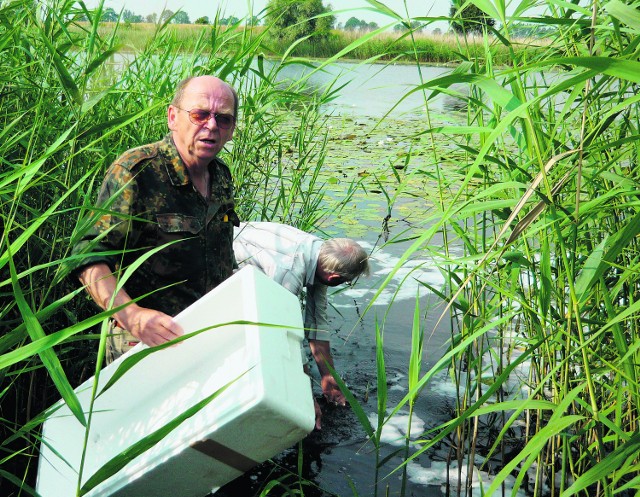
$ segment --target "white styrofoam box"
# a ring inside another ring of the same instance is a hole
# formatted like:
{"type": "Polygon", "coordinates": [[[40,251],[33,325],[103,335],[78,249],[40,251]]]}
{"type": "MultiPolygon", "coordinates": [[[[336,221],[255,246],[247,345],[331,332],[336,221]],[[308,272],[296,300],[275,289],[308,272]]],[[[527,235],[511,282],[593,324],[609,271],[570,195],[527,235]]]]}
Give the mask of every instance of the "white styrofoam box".
{"type": "MultiPolygon", "coordinates": [[[[314,427],[314,410],[310,379],[303,371],[301,349],[303,334],[299,301],[295,296],[251,266],[247,266],[175,317],[187,333],[216,324],[240,320],[282,325],[278,327],[235,324],[213,329],[190,338],[178,345],[154,352],[138,363],[95,401],[89,433],[82,479],[82,484],[107,462],[133,444],[161,427],[236,378],[240,378],[204,408],[178,426],[154,447],[131,461],[117,473],[87,494],[91,497],[202,497],[240,475],[254,465],[275,455],[305,437],[314,427]]],[[[44,422],[36,490],[43,497],[70,497],[76,494],[85,430],[61,400],[60,408],[44,422]]],[[[103,369],[99,377],[99,391],[126,358],[146,348],[144,344],[139,345],[103,369]]],[[[93,377],[75,390],[84,408],[88,412],[93,382],[93,377]]]]}

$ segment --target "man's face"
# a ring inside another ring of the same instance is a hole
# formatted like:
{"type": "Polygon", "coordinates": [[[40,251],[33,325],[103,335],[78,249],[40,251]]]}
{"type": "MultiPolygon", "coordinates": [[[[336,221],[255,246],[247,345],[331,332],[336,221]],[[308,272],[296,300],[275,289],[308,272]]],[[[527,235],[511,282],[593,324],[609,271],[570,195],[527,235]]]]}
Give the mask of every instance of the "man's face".
{"type": "Polygon", "coordinates": [[[168,127],[173,133],[173,138],[180,155],[188,168],[206,166],[222,149],[226,143],[232,138],[235,127],[235,121],[226,129],[221,128],[219,122],[213,117],[214,113],[234,117],[234,96],[228,85],[221,80],[212,76],[201,76],[190,81],[184,91],[182,100],[178,106],[170,105],[168,111],[168,127]],[[188,113],[193,110],[211,113],[208,120],[200,124],[195,124],[188,113]]]}

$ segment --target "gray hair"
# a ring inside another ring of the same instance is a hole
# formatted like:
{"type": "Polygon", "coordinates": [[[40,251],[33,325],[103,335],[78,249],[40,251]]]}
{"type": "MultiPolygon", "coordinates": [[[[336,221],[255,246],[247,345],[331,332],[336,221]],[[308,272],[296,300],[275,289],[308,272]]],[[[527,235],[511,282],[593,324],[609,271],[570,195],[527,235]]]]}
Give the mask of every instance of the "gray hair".
{"type": "MultiPolygon", "coordinates": [[[[188,85],[196,76],[191,76],[184,79],[178,83],[174,96],[171,102],[171,105],[178,107],[181,105],[182,100],[184,96],[185,90],[188,85]]],[[[237,120],[238,116],[239,100],[237,92],[234,87],[225,82],[224,82],[233,94],[234,102],[234,116],[237,120]]]]}
{"type": "Polygon", "coordinates": [[[335,273],[343,277],[347,281],[352,281],[362,274],[369,275],[368,253],[354,240],[347,238],[333,238],[326,241],[322,244],[318,258],[318,264],[326,271],[330,273],[335,273]]]}

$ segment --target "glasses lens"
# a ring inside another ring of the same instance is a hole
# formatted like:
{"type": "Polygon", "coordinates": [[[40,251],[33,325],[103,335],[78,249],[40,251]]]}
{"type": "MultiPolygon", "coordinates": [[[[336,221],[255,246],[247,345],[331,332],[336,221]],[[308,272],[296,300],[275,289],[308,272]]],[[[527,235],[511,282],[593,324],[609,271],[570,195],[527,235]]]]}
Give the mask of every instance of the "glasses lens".
{"type": "Polygon", "coordinates": [[[230,129],[234,122],[234,118],[232,115],[226,114],[214,114],[217,125],[222,129],[230,129]]]}
{"type": "Polygon", "coordinates": [[[200,109],[194,109],[189,111],[188,111],[190,119],[194,124],[198,125],[202,125],[206,123],[210,118],[210,114],[208,111],[200,109]]]}
{"type": "Polygon", "coordinates": [[[203,125],[207,123],[212,116],[214,117],[218,126],[222,129],[228,129],[232,127],[235,119],[234,116],[227,114],[221,114],[211,113],[208,111],[201,109],[193,109],[188,111],[189,117],[192,123],[198,125],[203,125]]]}

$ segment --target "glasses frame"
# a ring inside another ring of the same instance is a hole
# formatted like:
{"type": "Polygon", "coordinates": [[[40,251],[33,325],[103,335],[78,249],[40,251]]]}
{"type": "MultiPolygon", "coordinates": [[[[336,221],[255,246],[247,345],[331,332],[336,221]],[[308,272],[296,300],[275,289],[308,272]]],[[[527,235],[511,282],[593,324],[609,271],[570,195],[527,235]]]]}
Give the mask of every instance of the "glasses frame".
{"type": "Polygon", "coordinates": [[[181,110],[187,112],[189,119],[191,123],[197,126],[202,126],[205,124],[213,117],[218,127],[223,130],[227,130],[233,128],[236,120],[234,116],[230,114],[224,113],[219,113],[211,112],[196,108],[188,110],[174,105],[175,109],[181,110]],[[195,120],[191,113],[195,111],[202,112],[207,112],[207,118],[202,121],[195,120]],[[220,117],[231,118],[231,122],[229,125],[221,123],[218,119],[220,117]]]}

